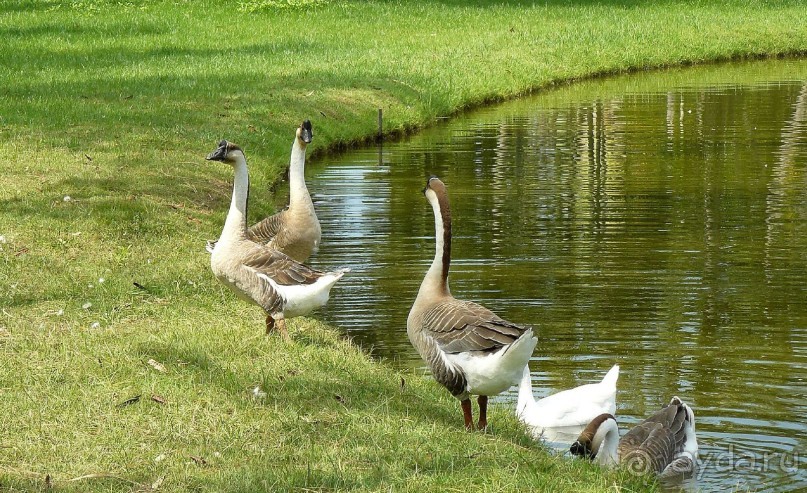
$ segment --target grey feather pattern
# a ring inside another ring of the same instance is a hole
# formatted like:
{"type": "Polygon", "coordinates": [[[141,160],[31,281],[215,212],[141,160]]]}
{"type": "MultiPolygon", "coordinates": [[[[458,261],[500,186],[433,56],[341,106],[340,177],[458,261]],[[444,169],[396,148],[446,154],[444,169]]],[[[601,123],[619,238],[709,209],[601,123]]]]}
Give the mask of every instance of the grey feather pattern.
{"type": "Polygon", "coordinates": [[[528,329],[505,320],[477,303],[450,298],[431,307],[423,316],[422,326],[424,334],[434,339],[441,350],[447,353],[460,353],[469,351],[494,352],[514,342],[528,329]]]}
{"type": "Polygon", "coordinates": [[[284,223],[284,219],[287,209],[285,209],[277,213],[262,220],[250,227],[247,231],[247,238],[258,243],[267,244],[278,235],[284,223]]]}
{"type": "Polygon", "coordinates": [[[276,250],[257,245],[242,256],[242,264],[260,274],[267,276],[280,285],[287,285],[312,284],[325,274],[297,262],[288,256],[276,250]]]}
{"type": "Polygon", "coordinates": [[[674,460],[675,456],[683,447],[686,440],[686,431],[687,411],[682,403],[671,403],[630,430],[620,439],[618,447],[618,455],[621,463],[627,463],[637,470],[660,473],[674,460]],[[642,461],[642,467],[638,466],[635,461],[642,461]]]}

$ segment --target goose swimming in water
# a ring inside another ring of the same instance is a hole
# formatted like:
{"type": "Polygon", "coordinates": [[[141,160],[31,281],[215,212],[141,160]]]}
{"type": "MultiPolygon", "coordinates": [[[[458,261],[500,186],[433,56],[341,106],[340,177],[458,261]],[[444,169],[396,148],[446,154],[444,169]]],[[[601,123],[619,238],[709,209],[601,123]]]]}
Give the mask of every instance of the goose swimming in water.
{"type": "Polygon", "coordinates": [[[584,430],[570,449],[572,454],[589,458],[603,465],[625,464],[631,471],[642,474],[655,473],[662,478],[683,477],[689,475],[694,471],[698,448],[695,432],[695,422],[693,410],[678,397],[673,397],[669,404],[630,430],[620,438],[616,420],[612,414],[603,414],[594,419],[584,430]]]}
{"type": "Polygon", "coordinates": [[[246,222],[249,188],[249,179],[246,159],[241,147],[222,139],[217,149],[208,155],[206,159],[226,163],[234,167],[235,175],[231,205],[220,238],[211,251],[211,268],[217,279],[235,292],[239,297],[262,307],[266,313],[266,330],[268,334],[275,327],[286,340],[288,335],[285,325],[285,319],[307,314],[327,302],[331,287],[350,269],[342,269],[331,272],[323,272],[312,269],[296,261],[278,250],[252,240],[247,235],[246,222]]]}
{"type": "MultiPolygon", "coordinates": [[[[289,204],[287,208],[251,226],[247,231],[247,236],[250,240],[264,244],[285,254],[298,262],[303,263],[318,249],[321,238],[321,227],[306,184],[304,175],[306,148],[313,140],[313,129],[310,121],[305,119],[297,129],[292,146],[289,170],[289,204]]],[[[207,248],[211,253],[215,246],[215,242],[209,242],[207,248]]]]}
{"type": "Polygon", "coordinates": [[[530,428],[531,433],[537,438],[543,437],[551,441],[559,441],[566,437],[567,445],[594,419],[603,413],[614,414],[616,410],[616,385],[619,375],[619,365],[614,365],[606,374],[600,382],[582,385],[550,395],[536,401],[534,397],[529,366],[524,367],[522,379],[519,388],[516,412],[517,417],[530,428]]]}
{"type": "Polygon", "coordinates": [[[486,429],[488,396],[499,394],[517,383],[537,343],[532,329],[506,321],[479,304],[456,299],[451,295],[448,284],[448,275],[451,256],[451,217],[446,187],[440,179],[432,177],[427,182],[424,193],[434,211],[436,242],[435,257],[423,280],[407,320],[407,333],[410,341],[430,368],[434,378],[461,402],[466,429],[473,429],[470,395],[478,395],[479,413],[478,428],[486,429]]]}

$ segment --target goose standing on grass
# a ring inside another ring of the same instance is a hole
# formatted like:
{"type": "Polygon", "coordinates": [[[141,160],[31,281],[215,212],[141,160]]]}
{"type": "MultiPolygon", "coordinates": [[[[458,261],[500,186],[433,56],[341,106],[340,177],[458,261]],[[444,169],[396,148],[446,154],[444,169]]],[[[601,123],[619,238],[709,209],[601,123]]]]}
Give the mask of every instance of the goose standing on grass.
{"type": "Polygon", "coordinates": [[[589,458],[603,465],[625,464],[631,471],[642,474],[651,473],[657,474],[662,478],[674,478],[688,476],[694,471],[698,447],[695,432],[695,422],[693,410],[679,398],[674,396],[668,405],[630,430],[620,439],[616,420],[612,414],[603,414],[594,419],[584,430],[570,449],[572,454],[589,458]]]}
{"type": "Polygon", "coordinates": [[[619,365],[614,365],[598,383],[586,384],[556,393],[536,401],[534,397],[529,366],[525,365],[519,389],[516,413],[517,417],[530,428],[533,436],[551,441],[560,441],[567,437],[569,443],[594,419],[603,413],[614,414],[616,410],[616,385],[619,375],[619,365]]]}
{"type": "Polygon", "coordinates": [[[471,407],[470,395],[478,395],[479,413],[478,428],[487,428],[487,397],[498,394],[517,384],[537,342],[532,330],[504,320],[479,304],[455,299],[449,291],[448,276],[451,254],[451,216],[446,188],[442,181],[432,176],[427,182],[424,193],[434,211],[436,242],[435,257],[423,280],[407,320],[407,333],[410,341],[430,368],[434,378],[460,400],[466,429],[472,430],[474,426],[471,407]]]}
{"type": "MultiPolygon", "coordinates": [[[[292,146],[289,170],[289,204],[287,208],[258,222],[247,230],[247,236],[250,240],[267,245],[287,255],[298,262],[304,263],[318,249],[321,238],[321,228],[304,177],[306,148],[313,138],[313,130],[310,120],[305,120],[297,129],[292,146]]],[[[215,246],[215,242],[209,242],[207,250],[211,252],[215,246]]]]}
{"type": "Polygon", "coordinates": [[[254,241],[265,244],[282,252],[299,262],[304,262],[318,249],[321,238],[321,229],[305,180],[304,174],[306,147],[313,140],[313,130],[310,120],[304,120],[296,132],[291,152],[289,172],[289,206],[282,211],[259,222],[248,229],[248,237],[254,241]]]}
{"type": "Polygon", "coordinates": [[[280,251],[250,239],[247,235],[246,222],[249,188],[249,180],[246,158],[241,148],[222,139],[217,149],[208,155],[206,159],[230,164],[234,169],[235,175],[231,205],[222,232],[211,253],[211,268],[218,280],[229,287],[241,298],[261,306],[266,312],[266,327],[267,335],[275,327],[284,339],[289,339],[285,324],[285,319],[306,314],[328,302],[330,289],[349,269],[343,269],[327,273],[314,270],[296,261],[280,251]]]}

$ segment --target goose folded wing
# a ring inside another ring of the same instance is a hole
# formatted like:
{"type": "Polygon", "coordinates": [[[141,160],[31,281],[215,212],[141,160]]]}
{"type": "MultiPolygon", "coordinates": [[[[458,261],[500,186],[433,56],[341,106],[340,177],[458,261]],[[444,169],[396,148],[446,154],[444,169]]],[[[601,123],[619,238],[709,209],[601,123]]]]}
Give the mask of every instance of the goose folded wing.
{"type": "Polygon", "coordinates": [[[676,416],[675,409],[667,408],[663,409],[633,428],[620,439],[618,453],[622,462],[640,460],[648,462],[644,470],[651,472],[660,473],[674,458],[676,451],[676,430],[670,427],[676,416]]]}
{"type": "Polygon", "coordinates": [[[682,456],[675,459],[662,471],[661,476],[663,478],[686,477],[694,472],[695,465],[691,457],[687,456],[682,456]]]}
{"type": "Polygon", "coordinates": [[[659,423],[663,428],[669,432],[670,437],[674,444],[674,448],[676,452],[683,448],[686,438],[687,414],[686,407],[682,404],[669,404],[644,421],[647,422],[659,423]]]}
{"type": "Polygon", "coordinates": [[[528,329],[502,319],[487,309],[475,303],[457,300],[451,300],[437,305],[424,315],[423,328],[437,343],[442,350],[448,353],[458,353],[472,351],[492,352],[512,343],[528,329]]]}
{"type": "Polygon", "coordinates": [[[296,261],[279,251],[269,248],[255,248],[245,256],[242,263],[244,267],[252,271],[267,283],[269,278],[278,285],[305,285],[312,284],[323,276],[322,272],[310,268],[296,261]]]}
{"type": "Polygon", "coordinates": [[[283,218],[286,212],[285,208],[284,210],[264,219],[250,227],[247,232],[247,237],[251,240],[256,242],[265,244],[270,242],[280,231],[283,223],[283,218]]]}

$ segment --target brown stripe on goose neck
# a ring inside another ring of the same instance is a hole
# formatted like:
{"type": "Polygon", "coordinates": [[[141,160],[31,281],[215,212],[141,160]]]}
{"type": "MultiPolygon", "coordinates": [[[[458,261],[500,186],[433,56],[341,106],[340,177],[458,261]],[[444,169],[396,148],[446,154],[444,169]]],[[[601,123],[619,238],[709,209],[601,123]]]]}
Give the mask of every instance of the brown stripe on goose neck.
{"type": "MultiPolygon", "coordinates": [[[[248,230],[247,229],[247,221],[249,205],[250,191],[250,177],[248,171],[248,167],[247,165],[246,186],[246,197],[244,209],[244,231],[248,230]]],[[[241,151],[244,156],[244,160],[246,164],[246,156],[243,150],[237,145],[232,143],[228,143],[228,150],[237,150],[241,151]]],[[[235,194],[235,183],[234,181],[233,190],[233,194],[235,194]]]]}
{"type": "Polygon", "coordinates": [[[584,429],[578,437],[577,442],[585,444],[590,451],[591,445],[590,445],[600,426],[608,419],[615,419],[614,416],[608,413],[603,413],[594,418],[584,429]]]}
{"type": "Polygon", "coordinates": [[[435,193],[438,201],[438,205],[443,223],[443,244],[442,267],[442,277],[441,282],[444,288],[446,288],[451,259],[451,241],[452,233],[451,214],[447,190],[444,183],[438,178],[434,177],[429,180],[428,185],[435,193]]]}

